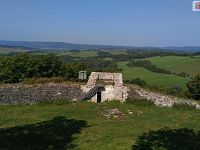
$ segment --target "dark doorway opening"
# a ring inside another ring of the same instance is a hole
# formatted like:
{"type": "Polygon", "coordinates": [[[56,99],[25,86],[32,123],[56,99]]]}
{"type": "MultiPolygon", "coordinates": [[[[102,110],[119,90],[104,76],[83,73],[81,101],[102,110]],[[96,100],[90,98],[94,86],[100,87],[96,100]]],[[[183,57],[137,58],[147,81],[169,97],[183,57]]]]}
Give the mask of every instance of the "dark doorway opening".
{"type": "Polygon", "coordinates": [[[97,103],[101,103],[101,92],[97,92],[97,103]]]}

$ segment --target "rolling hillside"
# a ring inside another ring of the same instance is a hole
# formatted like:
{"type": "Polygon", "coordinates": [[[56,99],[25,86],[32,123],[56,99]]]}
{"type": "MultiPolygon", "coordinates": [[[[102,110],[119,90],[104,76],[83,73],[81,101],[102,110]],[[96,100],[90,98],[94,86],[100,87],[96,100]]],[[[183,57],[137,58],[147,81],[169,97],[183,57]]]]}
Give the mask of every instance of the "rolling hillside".
{"type": "Polygon", "coordinates": [[[60,50],[64,49],[66,50],[77,49],[81,50],[90,49],[110,49],[114,48],[119,49],[125,49],[132,48],[129,46],[122,46],[104,45],[86,44],[69,43],[65,42],[50,42],[32,41],[10,41],[0,40],[0,45],[14,46],[18,46],[27,47],[35,49],[55,50],[60,50]]]}
{"type": "Polygon", "coordinates": [[[161,86],[165,88],[170,88],[177,85],[183,88],[184,89],[186,89],[186,84],[188,81],[188,79],[186,78],[173,75],[163,74],[159,73],[155,73],[148,70],[144,68],[140,67],[129,67],[125,65],[129,62],[118,62],[118,67],[123,69],[123,76],[125,80],[129,79],[140,78],[146,81],[147,83],[148,84],[153,86],[156,85],[161,86]]]}
{"type": "Polygon", "coordinates": [[[62,49],[68,50],[77,49],[81,50],[90,49],[125,49],[144,50],[154,50],[173,51],[185,52],[189,53],[198,52],[200,51],[200,46],[192,46],[174,47],[153,47],[149,46],[147,47],[125,46],[117,45],[106,45],[88,44],[71,43],[65,42],[51,42],[33,41],[14,41],[4,40],[0,40],[0,45],[12,46],[23,47],[28,47],[34,49],[56,50],[64,50],[62,49]]]}
{"type": "Polygon", "coordinates": [[[149,59],[152,63],[161,68],[165,68],[165,69],[170,71],[172,72],[179,73],[183,72],[187,73],[191,75],[193,75],[199,72],[200,72],[200,58],[196,57],[196,58],[187,57],[179,56],[171,56],[159,57],[160,56],[156,57],[147,58],[148,61],[149,59]]]}

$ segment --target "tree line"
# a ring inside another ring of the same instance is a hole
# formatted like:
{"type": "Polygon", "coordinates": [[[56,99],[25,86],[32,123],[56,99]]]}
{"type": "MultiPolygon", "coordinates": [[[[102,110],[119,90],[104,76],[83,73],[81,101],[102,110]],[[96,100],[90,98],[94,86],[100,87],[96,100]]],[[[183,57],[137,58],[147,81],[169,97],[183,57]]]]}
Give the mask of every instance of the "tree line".
{"type": "Polygon", "coordinates": [[[18,55],[10,56],[6,56],[0,57],[0,69],[1,67],[0,74],[0,81],[4,83],[16,83],[28,78],[37,77],[52,77],[59,76],[63,75],[63,65],[61,61],[53,54],[41,55],[34,55],[24,54],[20,54],[18,55]]]}
{"type": "Polygon", "coordinates": [[[142,67],[147,69],[153,72],[158,73],[168,74],[172,74],[183,77],[189,77],[189,74],[183,72],[179,73],[175,73],[167,70],[163,68],[160,68],[155,65],[152,64],[151,61],[147,60],[133,60],[126,65],[129,67],[142,67]]]}
{"type": "Polygon", "coordinates": [[[67,80],[77,80],[78,78],[78,72],[81,70],[86,70],[89,75],[91,71],[102,71],[115,72],[119,71],[117,67],[117,63],[112,61],[104,61],[101,59],[97,59],[75,61],[66,62],[62,61],[62,59],[55,54],[45,54],[41,55],[27,54],[17,54],[19,55],[7,56],[0,56],[0,82],[3,83],[17,83],[23,81],[23,80],[35,77],[37,78],[42,77],[48,77],[46,78],[55,77],[63,77],[67,80]]]}

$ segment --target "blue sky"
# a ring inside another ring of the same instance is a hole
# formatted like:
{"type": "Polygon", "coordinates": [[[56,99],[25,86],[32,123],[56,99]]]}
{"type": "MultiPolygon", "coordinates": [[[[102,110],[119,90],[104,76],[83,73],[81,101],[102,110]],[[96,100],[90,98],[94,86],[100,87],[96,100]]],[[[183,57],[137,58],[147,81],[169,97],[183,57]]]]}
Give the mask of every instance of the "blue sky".
{"type": "Polygon", "coordinates": [[[200,12],[192,12],[192,0],[0,0],[0,40],[13,40],[36,41],[58,41],[78,43],[103,44],[121,45],[142,46],[200,46],[200,12]]]}

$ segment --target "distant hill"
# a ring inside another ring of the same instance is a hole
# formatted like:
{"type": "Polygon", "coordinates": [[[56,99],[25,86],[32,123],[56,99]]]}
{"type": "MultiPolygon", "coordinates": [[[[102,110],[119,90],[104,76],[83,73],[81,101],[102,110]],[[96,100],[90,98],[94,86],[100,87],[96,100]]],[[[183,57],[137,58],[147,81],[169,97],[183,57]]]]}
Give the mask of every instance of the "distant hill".
{"type": "Polygon", "coordinates": [[[200,46],[186,46],[182,47],[165,47],[162,49],[170,50],[175,51],[173,50],[178,51],[191,52],[200,52],[200,46]]]}
{"type": "Polygon", "coordinates": [[[12,41],[0,40],[0,46],[14,47],[18,48],[36,50],[71,50],[75,49],[80,50],[84,50],[91,49],[95,50],[102,49],[125,49],[144,50],[158,50],[173,51],[192,52],[200,52],[200,46],[193,46],[175,47],[142,47],[124,46],[105,45],[83,44],[70,43],[62,42],[50,42],[32,41],[12,41]]]}
{"type": "Polygon", "coordinates": [[[21,46],[15,46],[5,45],[1,45],[0,43],[0,48],[6,48],[11,49],[15,49],[28,50],[36,50],[34,48],[21,46]]]}
{"type": "Polygon", "coordinates": [[[130,48],[132,47],[126,46],[119,46],[105,45],[101,45],[83,44],[68,43],[64,42],[39,42],[33,41],[35,42],[25,41],[7,41],[1,40],[0,43],[0,45],[13,46],[18,47],[22,47],[36,49],[54,50],[69,50],[76,49],[80,50],[93,49],[115,49],[113,48],[120,49],[125,49],[130,48]]]}

